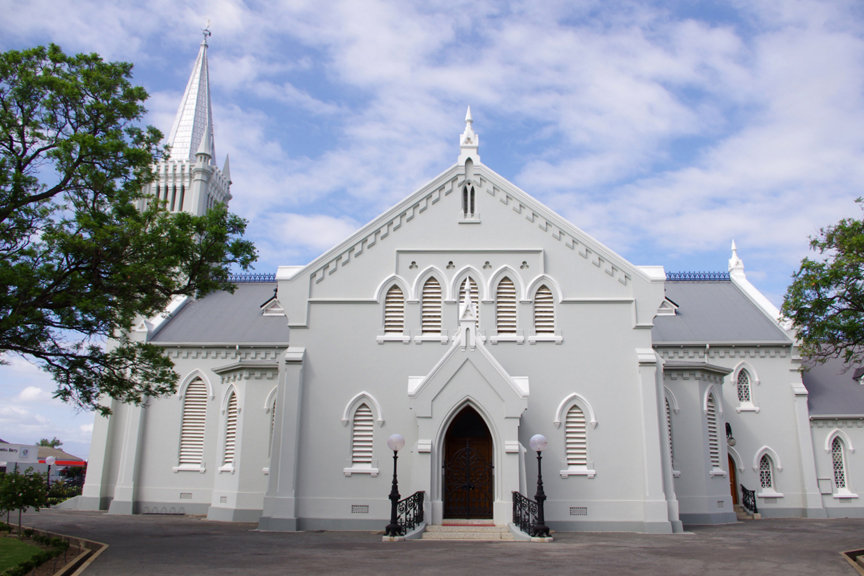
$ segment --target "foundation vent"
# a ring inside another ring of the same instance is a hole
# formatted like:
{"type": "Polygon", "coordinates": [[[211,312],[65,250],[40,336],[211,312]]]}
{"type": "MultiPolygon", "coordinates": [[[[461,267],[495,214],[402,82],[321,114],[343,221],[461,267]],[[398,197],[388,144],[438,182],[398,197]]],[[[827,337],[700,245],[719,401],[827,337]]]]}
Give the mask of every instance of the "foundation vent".
{"type": "Polygon", "coordinates": [[[221,496],[220,499],[220,503],[224,504],[228,502],[227,496],[221,496]]]}
{"type": "Polygon", "coordinates": [[[776,504],[777,502],[777,498],[764,498],[764,503],[767,504],[776,504]]]}
{"type": "Polygon", "coordinates": [[[724,502],[723,500],[719,500],[718,502],[717,500],[717,508],[720,509],[724,508],[724,502]]]}
{"type": "Polygon", "coordinates": [[[570,516],[588,516],[588,507],[570,507],[570,516]]]}
{"type": "Polygon", "coordinates": [[[180,493],[179,498],[182,499],[192,499],[192,493],[180,493]]]}
{"type": "Polygon", "coordinates": [[[351,505],[351,514],[369,514],[369,505],[351,505]]]}

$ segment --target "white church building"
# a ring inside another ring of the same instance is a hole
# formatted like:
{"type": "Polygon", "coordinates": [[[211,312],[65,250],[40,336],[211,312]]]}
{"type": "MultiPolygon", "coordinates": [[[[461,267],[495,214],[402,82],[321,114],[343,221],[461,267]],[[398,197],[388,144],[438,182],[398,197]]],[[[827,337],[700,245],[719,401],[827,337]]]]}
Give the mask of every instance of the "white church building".
{"type": "MultiPolygon", "coordinates": [[[[435,526],[447,519],[488,519],[500,526],[512,522],[514,491],[533,498],[538,470],[528,439],[541,433],[549,440],[543,456],[546,523],[559,531],[601,530],[669,533],[682,531],[682,524],[733,523],[746,488],[763,517],[863,517],[864,457],[854,447],[864,444],[864,385],[831,363],[802,375],[794,334],[778,320],[778,310],[748,281],[734,245],[727,272],[711,274],[669,273],[660,266],[636,266],[621,257],[482,163],[469,109],[455,164],[306,266],[281,266],[275,274],[238,277],[237,291],[175,301],[165,314],[135,326],[133,336],[164,347],[181,378],[176,394],[134,406],[111,402],[111,417],[96,416],[85,488],[71,506],[120,514],[174,513],[205,514],[211,520],[257,522],[262,530],[382,530],[389,520],[393,458],[386,439],[396,432],[407,440],[399,455],[399,488],[403,495],[425,492],[425,523],[435,526]]],[[[231,200],[228,161],[220,171],[215,161],[205,40],[169,137],[173,158],[160,164],[151,191],[172,210],[200,213],[215,203],[231,200]]]]}

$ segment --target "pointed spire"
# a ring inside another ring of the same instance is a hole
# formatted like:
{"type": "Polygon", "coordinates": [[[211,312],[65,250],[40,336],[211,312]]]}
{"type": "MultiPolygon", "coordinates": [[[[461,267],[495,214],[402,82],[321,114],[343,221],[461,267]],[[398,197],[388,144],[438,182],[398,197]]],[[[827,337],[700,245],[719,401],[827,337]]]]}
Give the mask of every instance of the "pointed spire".
{"type": "Polygon", "coordinates": [[[743,261],[739,257],[737,253],[737,247],[735,242],[733,238],[731,247],[732,255],[729,261],[728,266],[728,270],[730,273],[734,271],[740,271],[743,275],[744,267],[743,261]]]}
{"type": "Polygon", "coordinates": [[[230,184],[232,183],[230,175],[229,159],[229,155],[227,154],[223,165],[222,172],[224,176],[229,183],[230,184]]]}
{"type": "Polygon", "coordinates": [[[198,55],[168,138],[168,143],[171,147],[171,158],[175,160],[188,160],[193,161],[205,135],[205,131],[211,132],[209,139],[209,150],[210,162],[213,163],[215,158],[215,145],[212,135],[212,115],[209,80],[209,69],[207,56],[209,29],[204,28],[204,38],[200,46],[198,55]]]}
{"type": "Polygon", "coordinates": [[[212,139],[210,126],[208,122],[205,126],[203,137],[197,150],[195,155],[197,159],[201,160],[205,163],[209,163],[212,158],[212,139]]]}
{"type": "Polygon", "coordinates": [[[470,158],[474,164],[480,164],[480,158],[478,153],[479,141],[479,136],[473,131],[473,119],[471,113],[470,105],[466,112],[465,122],[466,124],[464,132],[460,135],[460,155],[458,161],[458,165],[464,165],[466,160],[470,158]]]}

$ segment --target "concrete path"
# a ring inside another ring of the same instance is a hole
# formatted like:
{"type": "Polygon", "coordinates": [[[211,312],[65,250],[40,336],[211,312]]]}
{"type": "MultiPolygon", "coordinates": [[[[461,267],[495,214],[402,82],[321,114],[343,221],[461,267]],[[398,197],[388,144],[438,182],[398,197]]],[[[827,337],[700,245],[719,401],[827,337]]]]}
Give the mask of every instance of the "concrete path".
{"type": "Polygon", "coordinates": [[[839,551],[864,548],[864,519],[807,520],[803,519],[749,521],[733,525],[689,528],[691,533],[679,535],[651,535],[620,533],[556,533],[554,544],[413,541],[382,544],[379,532],[320,532],[280,533],[258,532],[254,524],[209,522],[199,517],[165,516],[109,516],[103,513],[68,510],[45,510],[25,515],[27,525],[107,543],[111,546],[87,571],[85,576],[161,575],[180,574],[186,576],[250,574],[259,575],[323,574],[358,575],[368,574],[474,576],[600,574],[653,576],[694,575],[779,575],[858,576],[854,569],[839,555],[839,551]]]}

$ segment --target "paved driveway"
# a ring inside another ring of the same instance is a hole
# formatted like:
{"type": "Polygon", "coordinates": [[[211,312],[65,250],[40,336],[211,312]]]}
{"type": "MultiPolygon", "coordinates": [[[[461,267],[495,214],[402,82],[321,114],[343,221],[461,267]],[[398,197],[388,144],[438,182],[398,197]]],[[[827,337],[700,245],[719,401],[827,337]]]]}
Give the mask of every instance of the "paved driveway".
{"type": "Polygon", "coordinates": [[[389,544],[380,542],[381,535],[369,532],[311,532],[289,533],[258,532],[254,524],[210,522],[198,517],[166,516],[110,516],[104,513],[67,510],[46,510],[25,516],[28,525],[107,543],[111,547],[91,565],[84,576],[160,575],[173,574],[189,575],[382,574],[454,575],[601,574],[653,576],[694,575],[782,575],[856,576],[856,572],[837,552],[864,547],[864,519],[807,520],[801,519],[752,521],[733,525],[709,527],[690,527],[691,533],[676,535],[652,535],[621,533],[555,533],[556,542],[548,545],[515,542],[477,543],[415,541],[389,544]]]}

